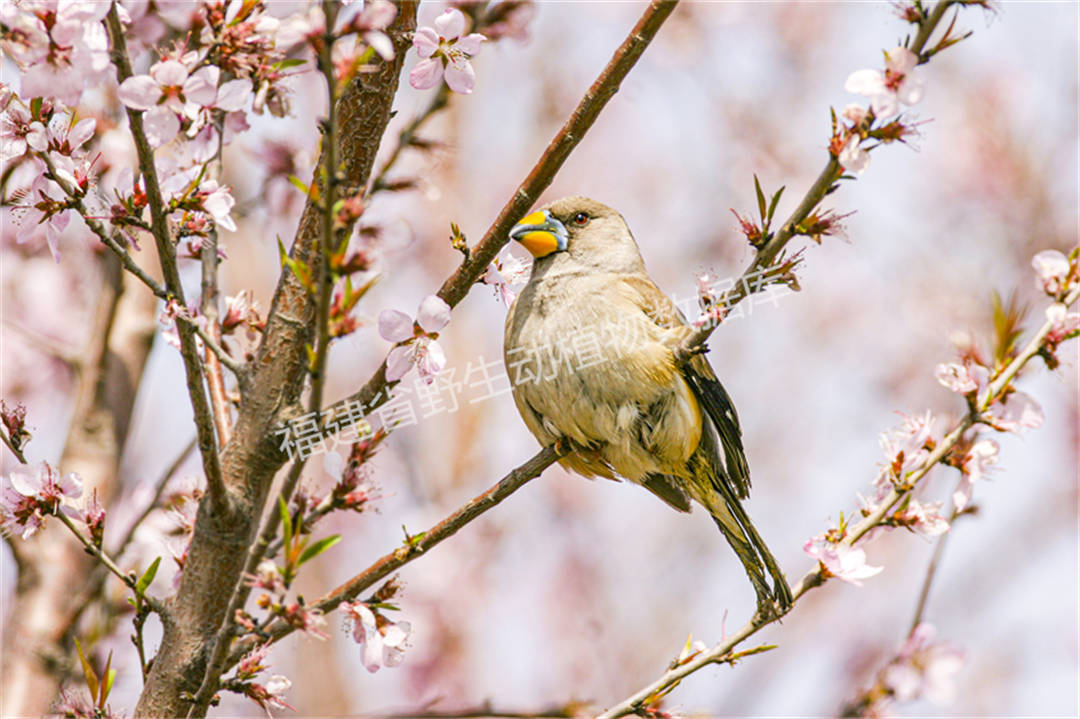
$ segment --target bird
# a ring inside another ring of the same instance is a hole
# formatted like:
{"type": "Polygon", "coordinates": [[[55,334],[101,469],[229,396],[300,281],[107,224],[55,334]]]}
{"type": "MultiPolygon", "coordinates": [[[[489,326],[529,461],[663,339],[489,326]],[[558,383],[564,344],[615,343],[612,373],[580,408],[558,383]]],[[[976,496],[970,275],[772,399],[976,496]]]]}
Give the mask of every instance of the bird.
{"type": "Polygon", "coordinates": [[[508,234],[534,257],[529,279],[509,309],[505,325],[504,358],[515,404],[528,429],[542,445],[556,444],[568,451],[559,461],[564,468],[588,478],[624,479],[641,485],[679,512],[691,512],[692,500],[707,510],[740,560],[756,592],[758,611],[773,615],[792,606],[792,593],[782,571],[740,502],[749,495],[750,479],[736,407],[704,356],[704,347],[683,364],[676,360],[676,347],[695,330],[650,277],[630,228],[619,212],[597,201],[575,195],[554,201],[523,217],[508,234]]]}

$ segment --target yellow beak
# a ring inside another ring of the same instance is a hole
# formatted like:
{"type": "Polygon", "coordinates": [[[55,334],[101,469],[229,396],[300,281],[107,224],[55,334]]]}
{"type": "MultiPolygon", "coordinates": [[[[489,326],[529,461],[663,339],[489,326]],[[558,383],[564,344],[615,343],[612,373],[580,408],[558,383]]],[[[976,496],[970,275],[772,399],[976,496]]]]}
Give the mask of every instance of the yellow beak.
{"type": "Polygon", "coordinates": [[[531,213],[519,221],[510,231],[510,237],[519,242],[537,259],[544,257],[558,251],[566,250],[568,240],[568,231],[561,221],[551,215],[545,210],[531,213]]]}

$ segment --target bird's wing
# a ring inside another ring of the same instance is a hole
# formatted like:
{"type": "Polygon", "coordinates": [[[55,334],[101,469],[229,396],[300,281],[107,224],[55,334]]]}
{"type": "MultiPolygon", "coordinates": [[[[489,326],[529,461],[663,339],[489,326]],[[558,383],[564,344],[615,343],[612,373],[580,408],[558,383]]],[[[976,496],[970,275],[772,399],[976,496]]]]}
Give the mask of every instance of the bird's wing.
{"type": "MultiPolygon", "coordinates": [[[[741,439],[741,430],[737,413],[730,397],[716,376],[704,355],[696,355],[682,369],[682,374],[707,414],[718,436],[722,456],[711,457],[724,471],[720,473],[729,483],[739,499],[748,497],[750,485],[749,471],[741,439]]],[[[685,319],[671,300],[647,276],[635,275],[624,278],[625,285],[637,295],[640,308],[654,323],[665,329],[688,328],[685,319]]],[[[673,338],[681,338],[681,333],[675,332],[673,338]]]]}

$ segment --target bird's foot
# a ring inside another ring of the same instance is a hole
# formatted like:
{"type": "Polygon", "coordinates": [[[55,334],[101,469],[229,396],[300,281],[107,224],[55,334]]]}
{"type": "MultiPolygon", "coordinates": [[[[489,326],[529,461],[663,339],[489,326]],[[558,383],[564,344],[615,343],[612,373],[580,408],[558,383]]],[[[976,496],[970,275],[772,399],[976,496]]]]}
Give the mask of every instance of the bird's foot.
{"type": "Polygon", "coordinates": [[[786,611],[770,594],[759,594],[757,598],[757,609],[753,618],[753,624],[763,624],[771,622],[783,616],[786,611]]]}

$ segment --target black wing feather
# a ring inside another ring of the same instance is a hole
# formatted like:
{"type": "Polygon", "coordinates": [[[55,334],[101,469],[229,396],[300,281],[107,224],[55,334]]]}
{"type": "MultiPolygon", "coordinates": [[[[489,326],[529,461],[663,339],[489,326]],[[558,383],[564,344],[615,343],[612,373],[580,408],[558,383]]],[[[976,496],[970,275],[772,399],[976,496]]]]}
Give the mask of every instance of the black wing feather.
{"type": "Polygon", "coordinates": [[[704,359],[699,357],[684,366],[683,374],[716,431],[723,451],[723,460],[726,478],[731,484],[736,496],[741,499],[748,497],[750,486],[749,470],[741,439],[741,431],[737,414],[732,400],[720,382],[706,365],[705,369],[696,366],[698,362],[705,363],[704,359]]]}

